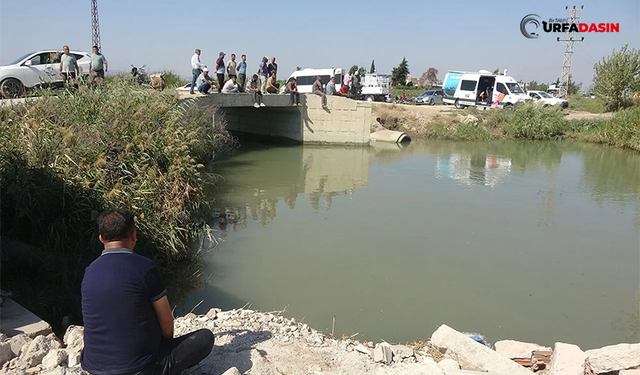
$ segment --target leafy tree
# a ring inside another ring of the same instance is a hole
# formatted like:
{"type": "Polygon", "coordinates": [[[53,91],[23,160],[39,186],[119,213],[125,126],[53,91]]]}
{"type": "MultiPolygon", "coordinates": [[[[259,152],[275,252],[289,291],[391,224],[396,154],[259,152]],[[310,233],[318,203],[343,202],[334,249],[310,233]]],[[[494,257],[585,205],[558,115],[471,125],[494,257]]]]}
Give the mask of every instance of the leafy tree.
{"type": "Polygon", "coordinates": [[[580,92],[582,84],[576,84],[572,79],[571,75],[569,75],[568,85],[567,92],[570,95],[574,94],[578,94],[580,92]]]}
{"type": "Polygon", "coordinates": [[[548,90],[549,86],[548,84],[539,84],[537,90],[544,91],[546,92],[548,90]]]}
{"type": "Polygon", "coordinates": [[[425,72],[424,72],[418,81],[418,84],[426,86],[433,86],[437,84],[438,82],[437,76],[438,74],[438,70],[432,67],[431,67],[425,72]]]}
{"type": "Polygon", "coordinates": [[[366,68],[362,67],[359,67],[358,70],[358,72],[360,76],[364,76],[367,72],[366,68]]]}
{"type": "Polygon", "coordinates": [[[400,85],[404,85],[409,74],[409,69],[407,60],[403,57],[402,61],[397,67],[392,69],[392,80],[395,86],[400,85]]]}
{"type": "Polygon", "coordinates": [[[376,72],[375,68],[375,64],[373,58],[371,64],[371,65],[369,73],[373,74],[374,73],[376,72]]]}
{"type": "Polygon", "coordinates": [[[354,74],[357,70],[358,72],[358,66],[356,65],[354,65],[349,69],[349,73],[354,74]]]}
{"type": "Polygon", "coordinates": [[[594,66],[594,92],[604,99],[607,109],[615,111],[625,106],[624,95],[627,91],[640,89],[640,51],[628,48],[628,43],[617,52],[614,49],[611,56],[607,57],[603,57],[602,62],[597,62],[594,66]]]}

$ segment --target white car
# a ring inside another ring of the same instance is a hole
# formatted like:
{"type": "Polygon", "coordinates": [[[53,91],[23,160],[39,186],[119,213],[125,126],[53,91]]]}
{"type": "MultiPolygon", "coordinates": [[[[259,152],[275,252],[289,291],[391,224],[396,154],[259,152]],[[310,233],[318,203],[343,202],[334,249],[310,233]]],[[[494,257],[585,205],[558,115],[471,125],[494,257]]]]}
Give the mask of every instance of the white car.
{"type": "MultiPolygon", "coordinates": [[[[59,86],[63,84],[63,80],[59,73],[60,58],[63,51],[55,50],[43,50],[27,54],[9,64],[4,66],[0,66],[0,95],[6,98],[14,98],[22,95],[26,89],[46,85],[50,85],[59,86]]],[[[80,75],[87,75],[89,71],[90,57],[87,53],[78,51],[70,51],[71,54],[75,55],[80,71],[80,75]]]]}
{"type": "Polygon", "coordinates": [[[544,106],[552,106],[559,105],[563,109],[568,108],[568,101],[564,99],[557,98],[552,96],[548,93],[543,91],[532,90],[528,90],[528,94],[534,101],[543,105],[544,106]]]}

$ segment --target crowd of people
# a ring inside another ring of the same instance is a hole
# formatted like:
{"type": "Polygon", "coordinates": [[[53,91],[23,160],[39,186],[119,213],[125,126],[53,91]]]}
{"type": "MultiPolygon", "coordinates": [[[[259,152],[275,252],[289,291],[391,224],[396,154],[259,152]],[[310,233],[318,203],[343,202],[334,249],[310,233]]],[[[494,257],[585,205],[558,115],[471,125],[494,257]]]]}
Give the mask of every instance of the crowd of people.
{"type": "MultiPolygon", "coordinates": [[[[225,64],[226,53],[219,52],[214,69],[217,79],[211,79],[209,67],[200,61],[201,50],[197,48],[191,59],[192,77],[190,93],[195,95],[196,91],[207,95],[211,89],[215,87],[219,93],[234,93],[241,92],[252,93],[254,97],[254,108],[264,107],[263,94],[278,94],[280,89],[277,79],[278,66],[275,57],[272,57],[270,63],[267,56],[262,57],[257,70],[247,82],[247,55],[241,55],[241,61],[237,63],[235,54],[231,54],[230,60],[225,64]]],[[[353,74],[347,72],[340,87],[336,86],[335,77],[331,77],[330,81],[323,90],[322,77],[318,76],[312,87],[312,93],[321,97],[323,108],[327,105],[326,95],[335,95],[355,98],[360,85],[360,78],[357,72],[353,74]]],[[[300,106],[300,97],[297,86],[296,78],[291,78],[284,88],[284,93],[290,95],[292,106],[300,106]]]]}

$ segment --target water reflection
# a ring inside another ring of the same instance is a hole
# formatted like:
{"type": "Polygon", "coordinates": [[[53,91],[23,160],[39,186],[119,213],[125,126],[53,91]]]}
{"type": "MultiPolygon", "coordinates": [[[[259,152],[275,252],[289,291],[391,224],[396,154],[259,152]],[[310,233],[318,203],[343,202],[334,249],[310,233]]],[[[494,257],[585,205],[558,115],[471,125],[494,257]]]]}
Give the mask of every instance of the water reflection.
{"type": "Polygon", "coordinates": [[[251,148],[244,152],[240,152],[229,160],[222,162],[215,167],[216,172],[224,177],[224,181],[219,181],[212,189],[215,195],[214,221],[224,240],[228,229],[236,231],[238,224],[246,228],[248,218],[265,226],[276,217],[278,202],[283,201],[289,209],[293,210],[301,196],[307,200],[314,211],[331,209],[333,198],[339,195],[349,195],[356,189],[367,187],[371,150],[361,147],[307,147],[251,148]]]}
{"type": "Polygon", "coordinates": [[[476,184],[488,186],[494,186],[511,172],[511,159],[500,157],[490,154],[485,157],[475,155],[455,153],[449,156],[438,156],[436,164],[436,177],[452,179],[468,185],[476,184]]]}
{"type": "Polygon", "coordinates": [[[367,148],[331,147],[246,147],[230,159],[219,162],[214,169],[225,178],[212,191],[212,225],[219,230],[216,236],[226,240],[208,260],[210,279],[206,288],[192,294],[189,309],[202,298],[224,308],[239,307],[250,301],[259,310],[281,309],[288,304],[295,317],[303,317],[319,330],[337,314],[341,332],[398,342],[427,337],[437,324],[447,323],[459,329],[480,331],[495,340],[507,337],[550,344],[556,341],[572,341],[588,348],[619,342],[639,331],[636,292],[639,283],[638,216],[640,209],[640,155],[600,146],[550,142],[503,142],[487,143],[413,142],[406,147],[379,143],[367,148]]]}

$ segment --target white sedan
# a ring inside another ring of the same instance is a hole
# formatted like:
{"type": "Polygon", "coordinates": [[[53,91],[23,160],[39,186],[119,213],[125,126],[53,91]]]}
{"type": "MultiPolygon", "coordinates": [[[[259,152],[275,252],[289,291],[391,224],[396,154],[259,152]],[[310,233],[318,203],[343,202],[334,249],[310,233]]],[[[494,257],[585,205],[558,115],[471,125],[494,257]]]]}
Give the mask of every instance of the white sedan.
{"type": "MultiPolygon", "coordinates": [[[[4,66],[0,66],[0,95],[6,98],[12,98],[21,96],[26,89],[46,85],[62,86],[63,80],[59,73],[60,58],[63,51],[55,50],[43,50],[27,54],[9,64],[4,66]]],[[[87,53],[78,51],[70,51],[71,54],[75,55],[80,71],[80,75],[87,75],[89,71],[90,57],[87,53]]]]}
{"type": "Polygon", "coordinates": [[[528,94],[534,101],[543,105],[544,106],[553,106],[557,105],[564,109],[568,108],[568,101],[564,99],[554,97],[547,93],[547,92],[535,90],[528,90],[528,94]]]}

